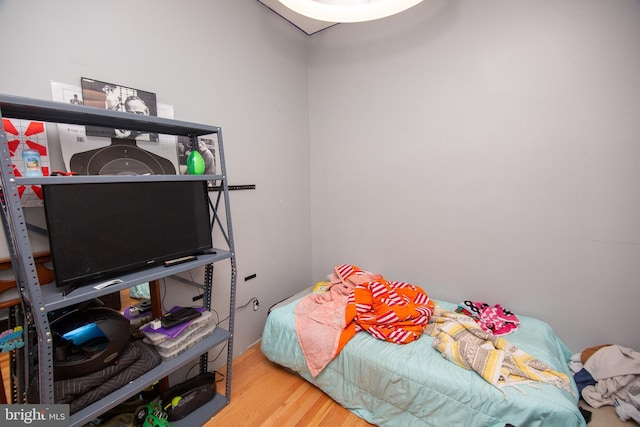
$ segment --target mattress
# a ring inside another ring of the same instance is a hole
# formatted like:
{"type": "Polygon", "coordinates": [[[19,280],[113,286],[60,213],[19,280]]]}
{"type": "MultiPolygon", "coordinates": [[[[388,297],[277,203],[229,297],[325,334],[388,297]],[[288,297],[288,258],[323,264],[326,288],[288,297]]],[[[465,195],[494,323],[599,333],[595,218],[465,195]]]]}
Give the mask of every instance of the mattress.
{"type": "MultiPolygon", "coordinates": [[[[304,295],[298,294],[293,298],[272,308],[266,322],[260,347],[268,359],[295,372],[322,390],[337,402],[358,416],[373,424],[383,426],[465,426],[504,426],[509,423],[517,427],[554,426],[587,426],[578,408],[578,392],[572,379],[573,394],[549,384],[522,384],[499,389],[487,382],[475,372],[464,369],[445,359],[432,345],[434,338],[425,334],[410,344],[400,345],[378,340],[365,332],[357,333],[317,377],[311,377],[296,335],[294,307],[304,295]]],[[[526,352],[572,378],[567,362],[571,356],[571,352],[546,322],[519,315],[520,327],[515,331],[503,337],[526,352]]],[[[437,300],[444,309],[455,310],[457,304],[437,300]]]]}

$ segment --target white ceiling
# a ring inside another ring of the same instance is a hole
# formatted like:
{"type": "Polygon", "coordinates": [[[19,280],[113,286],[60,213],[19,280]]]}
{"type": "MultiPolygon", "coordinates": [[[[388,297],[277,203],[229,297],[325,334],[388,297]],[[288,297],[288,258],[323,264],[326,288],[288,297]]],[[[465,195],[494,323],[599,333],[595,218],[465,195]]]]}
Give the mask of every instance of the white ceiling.
{"type": "Polygon", "coordinates": [[[308,35],[310,35],[335,25],[336,23],[320,21],[304,16],[292,11],[286,7],[278,0],[257,0],[261,3],[308,35]]]}

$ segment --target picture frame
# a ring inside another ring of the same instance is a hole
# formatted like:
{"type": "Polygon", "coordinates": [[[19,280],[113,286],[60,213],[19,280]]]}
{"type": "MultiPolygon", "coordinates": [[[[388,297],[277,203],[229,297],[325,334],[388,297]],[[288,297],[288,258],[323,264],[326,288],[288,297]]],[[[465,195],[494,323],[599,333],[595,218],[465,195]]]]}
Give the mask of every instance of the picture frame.
{"type": "MultiPolygon", "coordinates": [[[[84,105],[93,107],[144,115],[157,116],[157,107],[156,94],[151,92],[89,78],[81,77],[82,99],[84,105]]],[[[158,134],[142,132],[136,130],[118,129],[112,129],[94,126],[85,126],[87,135],[92,136],[141,140],[154,142],[158,142],[158,134]]]]}

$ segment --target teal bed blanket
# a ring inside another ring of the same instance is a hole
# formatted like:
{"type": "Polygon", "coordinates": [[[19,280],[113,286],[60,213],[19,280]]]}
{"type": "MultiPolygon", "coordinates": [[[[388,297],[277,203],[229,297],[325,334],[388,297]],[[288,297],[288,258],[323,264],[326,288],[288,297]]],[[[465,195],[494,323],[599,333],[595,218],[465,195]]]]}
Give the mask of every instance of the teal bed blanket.
{"type": "MultiPolygon", "coordinates": [[[[538,383],[506,387],[501,390],[487,382],[475,372],[467,370],[445,359],[432,345],[434,338],[425,334],[410,344],[400,345],[378,340],[365,332],[358,332],[318,376],[311,377],[296,335],[294,309],[299,297],[272,310],[268,316],[262,336],[261,349],[268,359],[295,372],[322,390],[340,404],[358,416],[375,425],[405,427],[414,426],[431,427],[454,426],[504,426],[509,423],[516,427],[587,426],[578,408],[578,393],[572,379],[573,394],[549,384],[538,383]]],[[[518,316],[522,325],[504,338],[532,356],[550,365],[553,369],[572,377],[567,363],[572,354],[547,323],[530,317],[518,316]]],[[[454,310],[458,305],[442,301],[437,301],[443,309],[454,310]]]]}

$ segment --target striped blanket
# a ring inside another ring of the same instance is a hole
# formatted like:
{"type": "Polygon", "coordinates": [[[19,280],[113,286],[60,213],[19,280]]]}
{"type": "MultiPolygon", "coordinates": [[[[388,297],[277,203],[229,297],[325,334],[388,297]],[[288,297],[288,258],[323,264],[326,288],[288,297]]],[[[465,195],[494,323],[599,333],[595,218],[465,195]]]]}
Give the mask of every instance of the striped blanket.
{"type": "Polygon", "coordinates": [[[425,332],[434,337],[433,347],[442,353],[446,359],[466,369],[475,371],[487,381],[500,389],[505,386],[536,382],[552,384],[561,389],[574,394],[569,377],[565,374],[555,371],[551,367],[523,351],[503,338],[484,331],[477,324],[471,317],[458,313],[442,309],[436,305],[434,313],[430,320],[425,332]]]}
{"type": "Polygon", "coordinates": [[[334,267],[334,272],[330,276],[329,291],[324,294],[311,294],[299,301],[295,309],[296,323],[296,333],[310,373],[315,378],[357,332],[366,331],[376,338],[398,344],[406,344],[419,338],[427,325],[434,305],[425,292],[417,286],[402,282],[385,280],[381,275],[366,272],[355,266],[346,264],[334,267]]]}
{"type": "Polygon", "coordinates": [[[347,329],[352,328],[356,332],[363,330],[378,339],[398,344],[406,344],[419,338],[427,325],[434,306],[426,293],[419,287],[408,283],[396,281],[388,281],[380,276],[375,280],[358,284],[350,295],[346,305],[345,313],[348,326],[347,329]]]}

